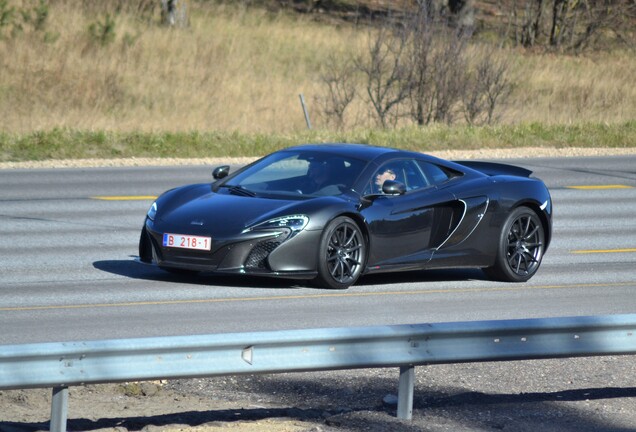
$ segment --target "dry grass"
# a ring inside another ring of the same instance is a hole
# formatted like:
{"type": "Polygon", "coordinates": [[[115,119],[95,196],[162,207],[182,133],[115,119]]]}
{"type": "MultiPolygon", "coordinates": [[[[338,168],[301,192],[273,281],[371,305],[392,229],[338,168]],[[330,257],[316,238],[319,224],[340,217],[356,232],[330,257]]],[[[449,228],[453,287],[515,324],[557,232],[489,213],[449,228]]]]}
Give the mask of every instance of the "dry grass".
{"type": "MultiPolygon", "coordinates": [[[[255,8],[244,9],[207,3],[191,3],[191,27],[184,29],[169,29],[153,23],[142,22],[130,15],[116,15],[115,41],[106,46],[99,45],[89,34],[88,25],[105,20],[105,13],[78,8],[79,0],[57,0],[50,5],[46,39],[43,32],[27,31],[15,37],[0,40],[0,131],[19,133],[57,128],[117,131],[238,131],[244,133],[293,133],[306,128],[298,97],[302,92],[313,110],[312,101],[322,93],[318,70],[331,52],[351,57],[365,48],[366,31],[344,25],[338,27],[312,22],[303,17],[269,13],[255,8]]],[[[633,84],[636,56],[628,53],[599,55],[595,58],[536,55],[513,52],[517,87],[502,117],[504,123],[537,122],[556,124],[587,122],[621,123],[636,118],[636,88],[633,84]]],[[[350,115],[348,127],[368,127],[373,126],[364,107],[359,103],[350,115]]],[[[314,110],[314,126],[321,128],[321,121],[314,110]]]]}
{"type": "Polygon", "coordinates": [[[509,109],[505,118],[510,122],[520,122],[529,121],[550,124],[567,124],[584,122],[613,123],[628,121],[636,118],[636,87],[633,82],[636,68],[636,57],[633,52],[598,53],[591,57],[577,57],[546,55],[518,56],[517,71],[517,88],[513,96],[513,104],[509,109]]]}

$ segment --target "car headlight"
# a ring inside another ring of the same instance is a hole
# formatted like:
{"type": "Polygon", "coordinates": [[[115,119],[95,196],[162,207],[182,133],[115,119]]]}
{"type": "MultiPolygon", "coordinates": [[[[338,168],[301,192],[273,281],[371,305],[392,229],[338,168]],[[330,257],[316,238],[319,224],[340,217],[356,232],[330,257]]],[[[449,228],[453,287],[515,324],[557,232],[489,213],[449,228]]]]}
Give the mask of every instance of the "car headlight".
{"type": "Polygon", "coordinates": [[[156,202],[153,202],[147,213],[147,217],[151,220],[154,221],[156,216],[157,210],[157,206],[156,202]]]}
{"type": "Polygon", "coordinates": [[[279,217],[261,223],[245,229],[242,233],[258,230],[274,230],[280,228],[290,230],[292,235],[304,229],[307,225],[309,221],[309,217],[305,215],[291,215],[289,216],[279,217]]]}

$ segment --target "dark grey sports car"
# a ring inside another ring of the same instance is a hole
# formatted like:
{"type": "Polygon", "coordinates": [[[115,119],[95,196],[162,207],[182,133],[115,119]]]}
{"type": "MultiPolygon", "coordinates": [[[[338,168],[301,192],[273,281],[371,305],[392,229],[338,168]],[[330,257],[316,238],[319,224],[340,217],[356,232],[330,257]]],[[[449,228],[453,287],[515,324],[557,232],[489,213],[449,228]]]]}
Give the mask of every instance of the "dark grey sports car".
{"type": "Polygon", "coordinates": [[[525,282],[536,273],[551,239],[552,198],[543,182],[530,176],[531,172],[520,167],[486,162],[450,162],[419,153],[357,144],[325,144],[297,146],[272,153],[231,174],[229,166],[218,167],[213,171],[214,182],[184,186],[165,192],[151,206],[141,233],[139,252],[141,261],[156,264],[165,270],[179,272],[206,271],[312,280],[321,287],[344,289],[355,283],[361,274],[435,268],[483,268],[488,276],[498,280],[514,282],[525,282]]]}

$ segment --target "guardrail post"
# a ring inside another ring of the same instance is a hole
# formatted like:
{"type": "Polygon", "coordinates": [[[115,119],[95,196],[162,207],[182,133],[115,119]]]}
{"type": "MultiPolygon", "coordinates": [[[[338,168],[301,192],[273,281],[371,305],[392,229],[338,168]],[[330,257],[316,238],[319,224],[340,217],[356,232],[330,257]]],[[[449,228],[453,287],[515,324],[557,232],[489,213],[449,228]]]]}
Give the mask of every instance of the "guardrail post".
{"type": "Polygon", "coordinates": [[[50,426],[50,432],[66,432],[68,411],[68,387],[54,387],[52,393],[51,415],[50,426]]]}
{"type": "Polygon", "coordinates": [[[410,420],[412,419],[412,414],[413,404],[415,369],[411,364],[406,366],[400,366],[400,373],[398,393],[398,400],[397,417],[401,419],[410,420]]]}

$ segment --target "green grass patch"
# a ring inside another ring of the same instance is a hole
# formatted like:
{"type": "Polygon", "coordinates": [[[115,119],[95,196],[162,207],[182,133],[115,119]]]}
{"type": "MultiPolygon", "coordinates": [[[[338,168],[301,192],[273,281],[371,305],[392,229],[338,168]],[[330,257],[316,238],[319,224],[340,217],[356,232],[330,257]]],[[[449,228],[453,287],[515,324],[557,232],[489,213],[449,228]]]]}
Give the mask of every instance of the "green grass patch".
{"type": "Polygon", "coordinates": [[[338,132],[314,130],[291,134],[251,134],[235,132],[134,133],[107,131],[85,131],[69,129],[58,129],[21,134],[0,132],[0,162],[10,162],[97,158],[115,159],[136,157],[169,158],[236,157],[260,156],[279,149],[303,143],[351,142],[399,148],[424,152],[451,150],[498,149],[530,147],[565,148],[577,147],[592,148],[619,148],[636,147],[636,120],[620,124],[543,125],[538,123],[490,127],[451,127],[439,125],[423,128],[408,128],[392,130],[372,129],[338,132]]]}

